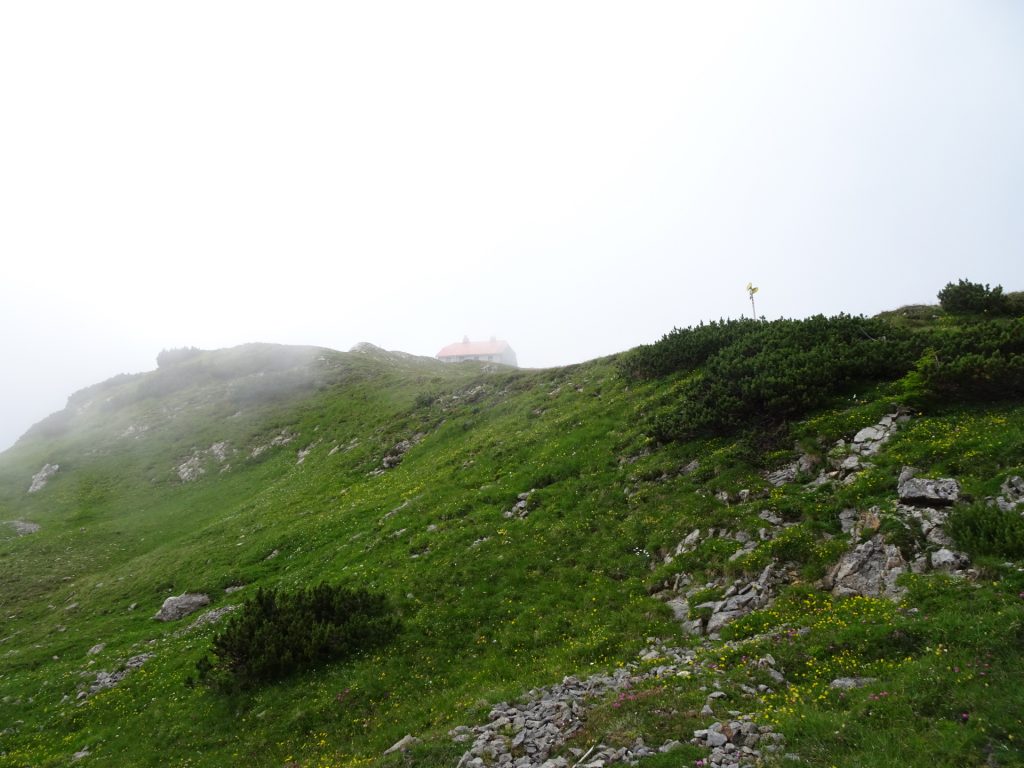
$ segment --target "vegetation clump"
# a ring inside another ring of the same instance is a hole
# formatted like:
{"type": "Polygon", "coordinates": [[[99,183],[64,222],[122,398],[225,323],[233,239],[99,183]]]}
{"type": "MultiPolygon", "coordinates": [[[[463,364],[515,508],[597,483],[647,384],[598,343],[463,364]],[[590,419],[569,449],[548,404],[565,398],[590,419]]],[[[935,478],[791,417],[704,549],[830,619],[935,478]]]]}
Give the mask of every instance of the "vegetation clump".
{"type": "Polygon", "coordinates": [[[1009,304],[1001,286],[991,287],[987,284],[975,283],[962,279],[955,284],[949,283],[937,294],[941,306],[947,313],[963,315],[983,315],[996,316],[1009,314],[1009,304]]]}
{"type": "Polygon", "coordinates": [[[212,646],[213,659],[203,656],[196,665],[200,681],[217,688],[229,690],[251,688],[263,683],[274,681],[327,661],[344,661],[366,650],[383,645],[395,637],[399,629],[399,621],[393,614],[385,597],[362,589],[349,589],[324,582],[314,587],[293,592],[285,592],[274,589],[260,589],[227,624],[214,639],[212,646]]]}
{"type": "Polygon", "coordinates": [[[908,371],[921,352],[921,339],[882,320],[840,314],[834,317],[816,316],[802,320],[779,320],[771,322],[726,321],[684,330],[677,329],[652,346],[641,347],[623,359],[619,371],[632,378],[649,379],[677,372],[696,372],[677,389],[677,396],[650,419],[651,435],[663,443],[703,435],[726,435],[745,427],[769,427],[797,418],[860,385],[897,378],[908,371]]]}

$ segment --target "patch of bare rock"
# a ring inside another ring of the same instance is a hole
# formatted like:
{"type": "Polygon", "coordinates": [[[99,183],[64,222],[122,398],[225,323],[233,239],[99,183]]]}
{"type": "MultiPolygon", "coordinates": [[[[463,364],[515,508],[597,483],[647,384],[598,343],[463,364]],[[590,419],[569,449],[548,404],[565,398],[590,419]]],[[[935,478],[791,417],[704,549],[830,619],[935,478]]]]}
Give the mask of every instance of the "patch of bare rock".
{"type": "Polygon", "coordinates": [[[77,697],[80,700],[104,690],[114,687],[132,671],[141,667],[149,660],[154,657],[154,653],[145,653],[130,657],[122,667],[113,672],[100,671],[96,673],[94,681],[85,689],[79,690],[77,697]]]}
{"type": "Polygon", "coordinates": [[[10,521],[5,521],[6,524],[13,528],[16,534],[20,536],[29,535],[38,532],[40,529],[40,525],[32,522],[17,520],[10,521]]]}
{"type": "Polygon", "coordinates": [[[255,446],[249,455],[253,459],[257,458],[273,448],[288,445],[298,436],[287,430],[283,430],[268,442],[255,446]]]}
{"type": "Polygon", "coordinates": [[[59,470],[59,465],[46,463],[32,478],[28,493],[35,493],[45,488],[48,482],[59,470]]]}
{"type": "Polygon", "coordinates": [[[392,469],[400,464],[407,452],[426,437],[426,433],[417,433],[408,439],[402,440],[397,443],[386,453],[381,462],[381,466],[370,473],[371,476],[378,476],[382,474],[387,470],[392,469]]]}
{"type": "Polygon", "coordinates": [[[226,440],[212,444],[208,449],[194,449],[191,455],[175,468],[176,473],[182,482],[193,482],[199,479],[206,471],[207,462],[211,458],[223,466],[234,451],[226,440]]]}
{"type": "MultiPolygon", "coordinates": [[[[615,763],[635,764],[642,758],[670,751],[681,744],[671,740],[658,746],[648,745],[640,736],[627,746],[612,746],[599,742],[588,749],[572,748],[565,750],[571,757],[553,756],[570,738],[584,727],[589,706],[610,694],[624,695],[633,687],[648,680],[690,675],[697,655],[695,650],[670,647],[649,637],[652,644],[641,653],[639,659],[609,673],[599,673],[586,678],[566,677],[558,684],[529,691],[523,701],[515,703],[503,702],[492,707],[486,724],[456,727],[448,733],[456,743],[470,744],[459,760],[457,768],[489,768],[494,765],[515,768],[600,768],[615,763]]],[[[766,726],[759,726],[737,712],[735,721],[711,723],[708,728],[695,731],[692,743],[709,748],[711,765],[745,768],[758,764],[765,751],[774,752],[781,749],[782,737],[766,726]]],[[[710,704],[727,695],[717,688],[710,693],[703,715],[714,716],[710,704]]]]}

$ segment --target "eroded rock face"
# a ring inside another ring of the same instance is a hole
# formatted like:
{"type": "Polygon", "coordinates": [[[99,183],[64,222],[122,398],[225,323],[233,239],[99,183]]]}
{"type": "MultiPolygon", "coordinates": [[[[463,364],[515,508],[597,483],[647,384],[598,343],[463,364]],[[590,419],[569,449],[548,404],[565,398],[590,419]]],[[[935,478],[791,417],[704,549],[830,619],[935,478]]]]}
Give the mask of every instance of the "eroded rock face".
{"type": "Polygon", "coordinates": [[[956,503],[960,497],[960,484],[953,478],[920,478],[916,477],[917,470],[911,467],[904,467],[899,478],[897,492],[901,502],[912,505],[947,506],[956,503]]]}
{"type": "Polygon", "coordinates": [[[881,534],[876,535],[844,554],[840,560],[829,572],[823,580],[823,587],[837,596],[879,596],[897,599],[902,596],[904,590],[896,584],[897,578],[908,571],[908,565],[897,546],[885,542],[881,534]]]}
{"type": "Polygon", "coordinates": [[[35,493],[43,489],[46,485],[51,477],[59,471],[59,465],[46,463],[32,478],[32,481],[27,493],[35,493]]]}
{"type": "Polygon", "coordinates": [[[161,608],[153,618],[160,621],[174,621],[192,613],[210,603],[210,599],[207,595],[199,593],[184,593],[184,594],[167,598],[161,608]]]}

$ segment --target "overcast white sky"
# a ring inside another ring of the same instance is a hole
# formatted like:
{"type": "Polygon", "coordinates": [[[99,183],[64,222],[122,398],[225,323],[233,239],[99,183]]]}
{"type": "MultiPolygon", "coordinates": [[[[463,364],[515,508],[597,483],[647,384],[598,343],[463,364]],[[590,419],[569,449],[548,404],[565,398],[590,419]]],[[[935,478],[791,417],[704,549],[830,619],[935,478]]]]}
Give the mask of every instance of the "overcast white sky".
{"type": "Polygon", "coordinates": [[[152,369],[162,347],[216,348],[254,341],[321,345],[344,350],[361,341],[428,356],[461,337],[508,339],[525,367],[572,363],[652,341],[673,327],[750,312],[745,284],[759,285],[757,312],[769,318],[843,312],[871,314],[907,303],[932,302],[942,285],[959,277],[1024,290],[1024,4],[1015,0],[870,0],[787,2],[391,2],[47,1],[0,3],[0,450],[80,388],[117,374],[152,369]]]}

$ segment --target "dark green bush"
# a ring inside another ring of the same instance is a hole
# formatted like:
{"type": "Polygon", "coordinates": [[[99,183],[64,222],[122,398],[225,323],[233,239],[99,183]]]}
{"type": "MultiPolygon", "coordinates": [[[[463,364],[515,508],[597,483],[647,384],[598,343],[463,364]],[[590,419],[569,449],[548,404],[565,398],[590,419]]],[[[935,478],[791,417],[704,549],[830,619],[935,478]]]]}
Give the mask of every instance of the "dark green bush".
{"type": "Polygon", "coordinates": [[[1024,518],[1017,512],[1006,512],[982,502],[958,507],[951,513],[947,528],[957,545],[973,556],[984,555],[1011,558],[1024,558],[1024,518]]]}
{"type": "Polygon", "coordinates": [[[346,660],[366,650],[386,643],[396,636],[400,626],[385,597],[360,589],[354,590],[322,583],[315,587],[294,592],[260,589],[254,597],[246,601],[239,612],[231,617],[212,643],[212,659],[205,655],[196,665],[199,681],[223,690],[245,689],[283,678],[293,673],[325,662],[346,660]]]}
{"type": "Polygon", "coordinates": [[[1024,396],[1024,318],[1010,321],[995,321],[976,323],[956,332],[934,335],[928,348],[903,383],[907,400],[919,405],[970,400],[995,400],[1024,396]]]}
{"type": "Polygon", "coordinates": [[[701,372],[679,386],[677,402],[650,415],[649,432],[661,442],[697,436],[729,434],[741,428],[769,429],[822,406],[832,397],[849,392],[859,385],[898,378],[906,373],[922,350],[920,338],[878,319],[841,315],[834,317],[814,316],[805,320],[782,320],[771,322],[738,321],[673,332],[654,345],[636,350],[633,359],[624,361],[622,372],[633,377],[652,377],[699,364],[701,372]]]}
{"type": "Polygon", "coordinates": [[[988,284],[984,285],[961,279],[957,284],[949,283],[938,293],[938,298],[943,309],[952,314],[983,314],[993,316],[1008,314],[1008,303],[1001,286],[996,286],[993,290],[988,284]]]}
{"type": "Polygon", "coordinates": [[[676,372],[690,370],[703,364],[710,356],[741,338],[757,331],[764,325],[756,320],[722,320],[684,329],[675,328],[654,344],[642,345],[623,355],[618,364],[620,373],[628,378],[645,379],[655,378],[676,372]]]}

